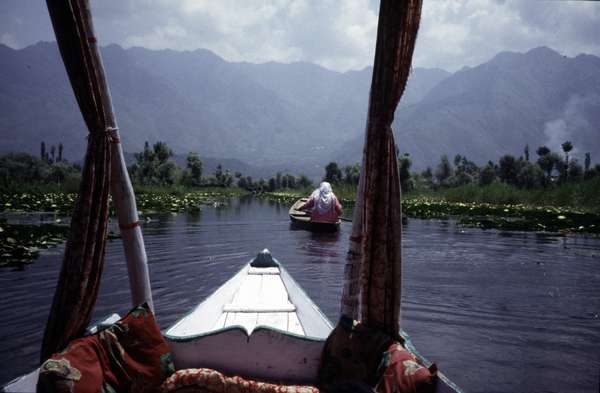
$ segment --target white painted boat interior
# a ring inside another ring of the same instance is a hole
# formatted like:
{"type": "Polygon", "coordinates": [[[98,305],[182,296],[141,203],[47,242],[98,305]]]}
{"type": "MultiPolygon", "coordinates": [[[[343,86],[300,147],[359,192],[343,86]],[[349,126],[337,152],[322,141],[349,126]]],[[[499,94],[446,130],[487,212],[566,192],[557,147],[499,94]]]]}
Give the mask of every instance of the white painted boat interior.
{"type": "Polygon", "coordinates": [[[2,391],[7,392],[35,392],[38,379],[39,369],[35,369],[35,370],[29,373],[19,377],[11,381],[2,387],[2,391]]]}
{"type": "Polygon", "coordinates": [[[320,339],[325,339],[331,330],[331,325],[327,319],[286,272],[280,267],[255,268],[247,264],[240,271],[189,314],[166,331],[166,337],[175,340],[190,338],[232,327],[242,327],[248,336],[259,326],[273,329],[295,335],[320,339]]]}
{"type": "Polygon", "coordinates": [[[331,323],[291,277],[281,266],[256,268],[247,264],[234,276],[192,311],[166,331],[165,336],[171,348],[176,369],[205,367],[215,369],[230,375],[240,375],[246,377],[279,382],[310,383],[316,382],[321,355],[325,341],[332,329],[331,323]]]}

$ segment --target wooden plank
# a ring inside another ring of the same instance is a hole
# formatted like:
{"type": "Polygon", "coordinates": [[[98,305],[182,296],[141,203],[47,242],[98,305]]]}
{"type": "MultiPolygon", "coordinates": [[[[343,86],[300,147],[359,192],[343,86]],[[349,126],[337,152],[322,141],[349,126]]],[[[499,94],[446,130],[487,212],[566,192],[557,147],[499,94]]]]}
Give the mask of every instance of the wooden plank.
{"type": "Polygon", "coordinates": [[[216,330],[221,329],[225,327],[225,323],[227,318],[227,313],[225,312],[223,312],[218,319],[215,324],[213,328],[213,330],[216,330]]]}
{"type": "Polygon", "coordinates": [[[259,303],[259,294],[261,289],[262,275],[247,275],[236,294],[235,294],[231,304],[237,306],[254,305],[259,303]]]}
{"type": "Polygon", "coordinates": [[[289,313],[288,314],[288,323],[287,330],[291,333],[292,333],[304,336],[305,334],[304,329],[303,329],[301,324],[296,313],[295,312],[291,312],[289,313]]]}
{"type": "Polygon", "coordinates": [[[284,312],[278,312],[274,313],[258,313],[257,327],[259,325],[266,326],[278,329],[283,331],[287,331],[288,326],[288,319],[287,315],[290,313],[284,312]]]}
{"type": "Polygon", "coordinates": [[[229,313],[224,327],[235,326],[242,326],[246,331],[250,335],[256,326],[258,314],[256,313],[229,313]]]}
{"type": "Polygon", "coordinates": [[[259,298],[261,304],[276,305],[286,304],[289,303],[287,291],[279,275],[265,275],[263,277],[262,286],[259,298]]]}
{"type": "Polygon", "coordinates": [[[245,305],[237,306],[232,304],[228,304],[224,305],[223,310],[224,313],[277,313],[284,312],[282,313],[292,312],[296,312],[296,308],[293,304],[289,303],[283,304],[265,304],[245,305]]]}
{"type": "Polygon", "coordinates": [[[280,272],[278,267],[268,267],[264,268],[250,267],[248,271],[248,275],[262,274],[279,275],[280,272]]]}

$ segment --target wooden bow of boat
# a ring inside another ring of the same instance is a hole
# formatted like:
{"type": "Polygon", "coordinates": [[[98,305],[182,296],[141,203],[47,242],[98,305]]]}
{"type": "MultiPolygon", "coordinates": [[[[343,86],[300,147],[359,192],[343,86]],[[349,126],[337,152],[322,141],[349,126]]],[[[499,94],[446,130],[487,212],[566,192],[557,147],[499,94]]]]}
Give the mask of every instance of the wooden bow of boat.
{"type": "Polygon", "coordinates": [[[298,383],[315,383],[323,347],[326,339],[332,329],[331,323],[286,271],[280,265],[269,267],[254,267],[249,263],[191,312],[166,331],[165,336],[171,347],[176,369],[205,367],[216,369],[231,375],[240,375],[257,379],[298,383]]]}

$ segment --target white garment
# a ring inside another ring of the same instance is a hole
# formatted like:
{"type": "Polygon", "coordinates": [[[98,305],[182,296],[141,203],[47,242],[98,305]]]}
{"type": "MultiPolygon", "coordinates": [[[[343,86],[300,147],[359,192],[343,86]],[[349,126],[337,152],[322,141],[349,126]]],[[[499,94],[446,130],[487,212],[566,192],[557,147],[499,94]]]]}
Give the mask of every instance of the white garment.
{"type": "Polygon", "coordinates": [[[311,198],[315,199],[314,208],[321,214],[325,214],[332,209],[332,204],[334,201],[334,195],[330,183],[326,182],[322,182],[319,187],[312,193],[311,198]]]}

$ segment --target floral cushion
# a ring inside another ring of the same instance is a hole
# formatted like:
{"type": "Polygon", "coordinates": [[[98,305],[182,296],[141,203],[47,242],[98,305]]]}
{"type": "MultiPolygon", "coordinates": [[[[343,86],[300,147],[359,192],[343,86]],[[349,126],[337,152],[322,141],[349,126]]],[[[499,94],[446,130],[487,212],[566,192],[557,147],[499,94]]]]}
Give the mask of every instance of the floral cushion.
{"type": "Polygon", "coordinates": [[[160,385],[174,370],[168,345],[162,336],[160,330],[148,305],[144,304],[135,308],[118,322],[96,334],[72,341],[63,352],[56,353],[41,365],[37,392],[149,392],[158,391],[160,385]]]}
{"type": "Polygon", "coordinates": [[[210,393],[320,393],[316,387],[309,386],[281,385],[255,381],[243,378],[238,376],[228,377],[217,371],[205,368],[191,369],[180,370],[171,375],[163,384],[160,389],[162,393],[176,392],[181,393],[185,392],[210,393]]]}
{"type": "Polygon", "coordinates": [[[429,369],[423,366],[419,363],[414,355],[398,343],[393,343],[383,355],[382,364],[385,369],[378,391],[384,393],[413,393],[421,391],[432,386],[435,376],[435,364],[429,369]]]}

